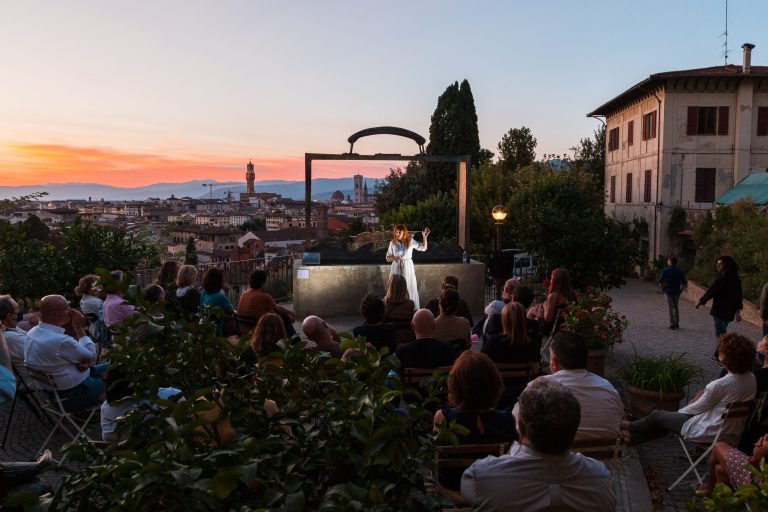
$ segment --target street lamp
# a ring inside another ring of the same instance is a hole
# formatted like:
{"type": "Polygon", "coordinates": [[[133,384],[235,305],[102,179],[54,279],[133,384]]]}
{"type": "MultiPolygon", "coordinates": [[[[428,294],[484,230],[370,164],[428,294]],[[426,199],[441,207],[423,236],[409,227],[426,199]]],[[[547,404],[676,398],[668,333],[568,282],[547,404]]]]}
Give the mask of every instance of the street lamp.
{"type": "Polygon", "coordinates": [[[501,251],[500,237],[500,229],[503,222],[507,215],[505,208],[501,205],[498,205],[493,208],[492,213],[492,217],[494,218],[496,227],[496,251],[499,252],[501,251]]]}

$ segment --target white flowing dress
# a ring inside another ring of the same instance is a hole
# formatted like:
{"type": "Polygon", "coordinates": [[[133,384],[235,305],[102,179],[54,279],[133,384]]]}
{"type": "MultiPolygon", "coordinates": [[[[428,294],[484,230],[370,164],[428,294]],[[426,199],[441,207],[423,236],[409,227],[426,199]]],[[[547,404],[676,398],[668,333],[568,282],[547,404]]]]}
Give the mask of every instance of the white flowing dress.
{"type": "Polygon", "coordinates": [[[420,309],[417,283],[412,255],[414,250],[425,252],[425,247],[411,236],[407,244],[391,240],[389,246],[386,257],[401,257],[400,262],[393,261],[391,265],[390,275],[397,274],[403,275],[406,281],[410,298],[413,302],[416,310],[420,309]]]}

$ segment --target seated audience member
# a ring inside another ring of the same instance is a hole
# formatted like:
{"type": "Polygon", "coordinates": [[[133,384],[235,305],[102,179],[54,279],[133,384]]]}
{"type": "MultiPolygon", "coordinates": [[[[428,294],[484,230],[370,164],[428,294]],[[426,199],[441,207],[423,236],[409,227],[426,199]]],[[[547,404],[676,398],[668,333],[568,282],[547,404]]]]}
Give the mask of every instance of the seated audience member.
{"type": "Polygon", "coordinates": [[[189,318],[199,311],[201,302],[199,290],[195,286],[197,278],[197,270],[195,266],[191,265],[182,265],[177,274],[175,297],[175,301],[179,314],[184,318],[189,318]]]}
{"type": "Polygon", "coordinates": [[[235,333],[229,332],[224,324],[234,320],[234,309],[228,297],[223,290],[225,286],[223,272],[219,269],[214,267],[207,270],[203,277],[202,286],[203,290],[200,296],[201,304],[202,308],[208,307],[212,308],[217,307],[222,310],[223,316],[216,318],[217,334],[227,336],[235,333]]]}
{"type": "Polygon", "coordinates": [[[343,355],[339,345],[340,338],[336,330],[321,318],[316,316],[307,316],[302,323],[302,333],[314,344],[308,349],[328,352],[333,357],[339,358],[343,355]]]}
{"type": "MultiPolygon", "coordinates": [[[[41,495],[54,492],[53,487],[48,483],[40,479],[38,476],[48,466],[54,462],[50,450],[46,449],[40,457],[35,462],[0,462],[0,474],[3,481],[3,488],[0,492],[0,507],[4,504],[5,500],[17,494],[26,493],[41,495]]],[[[8,507],[8,510],[20,510],[20,509],[8,507]]]]}
{"type": "MultiPolygon", "coordinates": [[[[439,431],[443,422],[449,423],[454,421],[468,430],[468,434],[458,436],[460,444],[481,444],[510,442],[516,438],[515,423],[509,411],[497,410],[496,406],[504,387],[500,374],[491,360],[485,354],[469,351],[465,351],[457,358],[452,367],[448,381],[448,401],[450,406],[437,411],[434,416],[434,430],[439,431]]],[[[454,490],[459,490],[463,470],[451,471],[447,470],[438,475],[439,483],[444,487],[454,490]]]]}
{"type": "MultiPolygon", "coordinates": [[[[500,334],[502,331],[501,318],[501,312],[504,306],[510,303],[517,303],[522,305],[525,311],[530,307],[534,297],[533,291],[528,287],[521,285],[518,279],[514,278],[507,281],[504,286],[501,300],[494,301],[486,307],[483,324],[479,326],[479,331],[477,330],[478,326],[472,331],[481,336],[484,342],[491,336],[500,334]]],[[[526,322],[527,330],[529,337],[536,341],[540,339],[538,335],[538,325],[533,322],[526,322]]]]}
{"type": "MultiPolygon", "coordinates": [[[[620,426],[624,411],[622,401],[612,384],[604,378],[586,370],[587,356],[588,351],[585,340],[577,334],[566,331],[558,331],[550,347],[550,367],[552,374],[539,377],[527,386],[530,387],[534,382],[544,380],[557,382],[567,387],[577,399],[581,407],[581,419],[576,436],[577,440],[614,437],[620,436],[620,426]]],[[[512,414],[519,418],[518,413],[519,406],[515,405],[512,414]]]]}
{"type": "Polygon", "coordinates": [[[558,312],[567,308],[568,304],[576,300],[577,296],[576,292],[572,286],[569,271],[564,268],[557,268],[552,271],[550,278],[550,284],[546,299],[539,307],[531,308],[528,312],[529,319],[538,321],[540,327],[539,330],[543,335],[548,335],[555,329],[562,319],[558,316],[558,312]]]}
{"type": "Polygon", "coordinates": [[[12,360],[24,361],[24,350],[27,332],[17,326],[22,315],[19,307],[15,300],[9,295],[0,295],[0,319],[12,360]]]}
{"type": "Polygon", "coordinates": [[[414,334],[411,328],[411,321],[414,315],[415,309],[414,303],[409,297],[406,280],[402,275],[396,274],[392,274],[389,279],[386,294],[384,298],[385,306],[384,322],[391,323],[396,327],[396,341],[398,345],[410,342],[414,340],[414,334]]]}
{"type": "Polygon", "coordinates": [[[144,288],[144,299],[150,304],[158,304],[164,302],[166,297],[166,293],[164,289],[160,285],[156,284],[151,284],[144,288]]]}
{"type": "Polygon", "coordinates": [[[451,366],[456,358],[456,353],[454,347],[448,343],[439,341],[432,337],[435,326],[435,318],[428,309],[421,309],[414,314],[412,321],[412,328],[416,338],[414,342],[402,345],[398,348],[396,354],[401,363],[401,369],[412,368],[433,368],[451,366]]]}
{"type": "Polygon", "coordinates": [[[177,287],[176,283],[180,266],[178,262],[173,260],[168,260],[163,263],[154,284],[156,284],[163,288],[166,294],[170,296],[174,296],[177,287]]]}
{"type": "Polygon", "coordinates": [[[716,483],[723,483],[735,490],[739,487],[751,483],[761,483],[760,479],[753,476],[745,466],[748,464],[759,468],[760,461],[768,457],[768,435],[764,435],[754,444],[751,457],[723,441],[718,441],[715,445],[709,459],[709,465],[707,477],[707,483],[697,489],[696,495],[710,495],[716,483]]]}
{"type": "Polygon", "coordinates": [[[251,317],[253,323],[240,321],[241,334],[246,334],[251,331],[262,316],[268,313],[272,313],[276,314],[283,319],[286,332],[289,336],[296,334],[293,324],[295,317],[295,312],[277,304],[274,300],[264,289],[267,279],[267,272],[263,270],[254,270],[250,276],[250,288],[243,293],[238,303],[237,310],[238,315],[246,317],[251,317]]]}
{"type": "Polygon", "coordinates": [[[756,382],[756,397],[768,390],[768,335],[761,338],[757,345],[757,353],[761,355],[763,362],[761,366],[753,369],[753,373],[755,374],[756,382]]]}
{"type": "Polygon", "coordinates": [[[74,410],[98,403],[103,397],[105,386],[101,376],[108,364],[89,366],[96,355],[96,346],[86,334],[83,327],[84,317],[78,310],[70,309],[65,298],[59,295],[50,295],[43,298],[40,303],[40,323],[28,332],[25,350],[25,362],[28,367],[45,372],[52,377],[67,410],[74,410]],[[74,336],[70,336],[67,332],[72,332],[74,336]]]}
{"type": "Polygon", "coordinates": [[[383,300],[373,294],[366,294],[362,300],[360,309],[364,320],[364,324],[353,328],[353,334],[355,337],[360,336],[364,336],[367,342],[375,347],[379,352],[384,347],[388,348],[390,354],[394,354],[397,349],[395,326],[391,323],[384,323],[385,304],[383,300]]]}
{"type": "Polygon", "coordinates": [[[456,315],[456,313],[460,298],[458,292],[451,288],[448,288],[441,293],[440,302],[440,314],[435,320],[435,327],[432,336],[438,340],[452,343],[458,352],[469,349],[471,345],[471,327],[466,318],[456,315]]]}
{"type": "MultiPolygon", "coordinates": [[[[717,349],[720,361],[727,369],[726,375],[709,383],[703,391],[698,393],[691,403],[676,412],[655,410],[645,418],[631,422],[622,422],[622,429],[633,444],[645,442],[665,435],[672,432],[682,435],[685,439],[696,442],[711,442],[721,423],[721,417],[727,404],[754,399],[756,391],[755,377],[751,370],[755,360],[755,344],[745,337],[735,333],[725,333],[718,338],[717,349]]],[[[735,444],[743,429],[747,418],[742,421],[728,422],[728,428],[721,433],[721,439],[735,444]]]]}
{"type": "Polygon", "coordinates": [[[509,454],[498,457],[490,456],[475,462],[464,472],[461,483],[461,493],[474,510],[522,512],[546,510],[571,511],[614,511],[616,505],[612,476],[603,463],[569,450],[578,430],[580,419],[580,403],[568,389],[552,380],[536,380],[520,395],[517,431],[521,442],[513,444],[509,454]]]}
{"type": "Polygon", "coordinates": [[[89,274],[80,278],[78,284],[74,290],[75,294],[79,299],[79,310],[88,318],[93,318],[89,315],[97,315],[99,309],[102,305],[103,301],[99,295],[103,292],[98,282],[100,276],[93,274],[89,274]]]}
{"type": "Polygon", "coordinates": [[[36,326],[39,322],[39,308],[32,307],[30,311],[23,314],[23,319],[18,322],[17,326],[21,329],[28,332],[32,327],[36,326]]]}
{"type": "MultiPolygon", "coordinates": [[[[508,303],[502,310],[501,317],[502,333],[490,336],[482,345],[482,352],[490,357],[494,363],[536,363],[537,368],[540,360],[539,346],[528,337],[525,310],[520,303],[508,303]]],[[[507,379],[505,383],[505,391],[499,404],[499,408],[505,408],[513,406],[520,394],[527,384],[527,377],[507,379]]]]}
{"type": "Polygon", "coordinates": [[[0,404],[13,399],[16,393],[16,378],[13,372],[11,356],[5,334],[2,329],[0,332],[0,404]]]}
{"type": "MultiPolygon", "coordinates": [[[[110,327],[121,323],[123,319],[131,315],[135,312],[134,306],[126,303],[121,292],[112,292],[107,294],[103,304],[103,319],[105,324],[110,327]]],[[[123,272],[114,270],[111,274],[113,280],[119,283],[123,278],[123,272]]]]}
{"type": "Polygon", "coordinates": [[[263,358],[267,358],[270,354],[278,350],[277,342],[284,339],[288,338],[284,325],[283,319],[278,315],[274,313],[267,313],[262,315],[251,334],[248,347],[242,353],[241,358],[246,364],[255,365],[263,358]]]}
{"type": "MultiPolygon", "coordinates": [[[[462,317],[466,318],[471,326],[474,325],[473,319],[470,311],[464,299],[460,298],[459,303],[457,307],[456,316],[462,317]]],[[[452,288],[458,292],[459,286],[458,278],[454,276],[445,276],[441,285],[441,293],[447,289],[452,288]]],[[[437,297],[430,300],[427,305],[426,308],[430,310],[436,318],[440,314],[439,307],[440,297],[437,297]]]]}

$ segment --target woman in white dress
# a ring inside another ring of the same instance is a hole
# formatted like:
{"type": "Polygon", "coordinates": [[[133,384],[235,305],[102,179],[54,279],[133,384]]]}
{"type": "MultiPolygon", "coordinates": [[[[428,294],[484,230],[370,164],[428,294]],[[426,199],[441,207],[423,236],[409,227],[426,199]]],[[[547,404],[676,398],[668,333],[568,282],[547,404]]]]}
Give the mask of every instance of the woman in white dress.
{"type": "Polygon", "coordinates": [[[426,251],[428,247],[428,236],[430,232],[429,228],[425,228],[421,231],[423,238],[423,243],[417,242],[409,232],[406,226],[402,224],[396,224],[393,229],[393,240],[390,242],[386,257],[386,261],[391,262],[390,276],[394,274],[400,274],[405,278],[410,298],[413,302],[416,310],[420,309],[416,276],[412,256],[413,250],[426,251]]]}

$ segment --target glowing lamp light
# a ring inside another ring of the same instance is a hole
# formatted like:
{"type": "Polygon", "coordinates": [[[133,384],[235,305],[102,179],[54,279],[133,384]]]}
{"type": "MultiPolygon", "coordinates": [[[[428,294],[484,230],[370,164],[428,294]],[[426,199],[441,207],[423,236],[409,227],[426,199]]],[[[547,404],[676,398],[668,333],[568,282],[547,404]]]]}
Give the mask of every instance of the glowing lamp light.
{"type": "Polygon", "coordinates": [[[507,213],[502,205],[498,205],[493,208],[492,212],[492,216],[497,222],[501,222],[502,221],[507,217],[507,213]]]}

